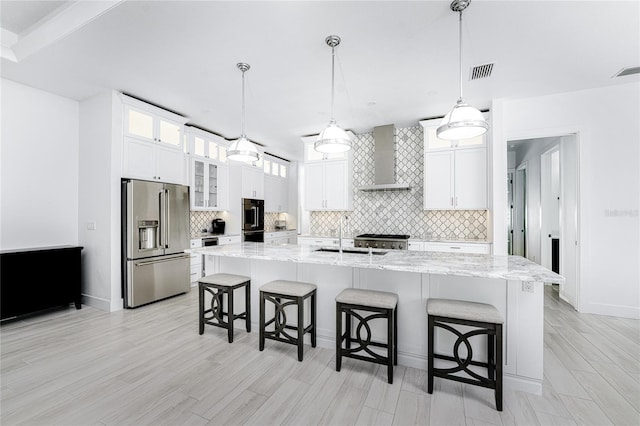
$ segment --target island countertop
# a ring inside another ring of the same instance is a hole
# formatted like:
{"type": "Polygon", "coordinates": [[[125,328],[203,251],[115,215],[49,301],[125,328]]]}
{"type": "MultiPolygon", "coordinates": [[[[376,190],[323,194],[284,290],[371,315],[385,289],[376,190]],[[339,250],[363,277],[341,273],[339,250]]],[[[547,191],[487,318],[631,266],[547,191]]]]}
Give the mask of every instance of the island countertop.
{"type": "Polygon", "coordinates": [[[370,256],[368,249],[346,249],[341,253],[333,251],[318,251],[322,247],[286,244],[274,246],[261,243],[245,242],[238,244],[232,244],[189,249],[188,252],[205,255],[316,264],[397,271],[488,278],[523,281],[557,283],[565,282],[563,277],[525,258],[518,256],[509,256],[397,250],[373,250],[370,256]]]}

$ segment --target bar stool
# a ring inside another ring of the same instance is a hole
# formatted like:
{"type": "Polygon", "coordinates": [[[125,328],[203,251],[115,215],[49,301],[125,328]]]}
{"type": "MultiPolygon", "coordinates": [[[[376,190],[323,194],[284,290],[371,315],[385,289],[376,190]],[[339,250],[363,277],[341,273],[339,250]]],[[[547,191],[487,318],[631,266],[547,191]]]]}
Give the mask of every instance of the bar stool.
{"type": "Polygon", "coordinates": [[[487,304],[445,299],[430,298],[427,302],[428,326],[428,394],[433,393],[433,378],[437,377],[488,388],[495,390],[496,411],[502,411],[503,364],[502,359],[502,330],[503,318],[494,306],[487,304]],[[456,335],[457,339],[453,347],[453,356],[434,353],[434,334],[435,326],[444,329],[456,335]],[[486,334],[488,343],[487,362],[472,361],[473,353],[469,337],[486,334]],[[451,368],[434,368],[434,359],[441,359],[458,363],[451,368]],[[474,329],[464,334],[447,324],[454,324],[474,327],[474,329]],[[470,370],[469,365],[487,368],[487,377],[482,376],[470,370]],[[458,352],[461,344],[466,347],[467,356],[462,360],[458,352]],[[453,374],[462,371],[471,377],[458,376],[453,374]]]}
{"type": "Polygon", "coordinates": [[[204,332],[204,325],[207,324],[227,329],[228,333],[228,342],[232,344],[234,335],[234,329],[233,324],[236,319],[245,319],[247,332],[251,332],[251,316],[250,277],[223,273],[218,273],[202,277],[199,281],[199,333],[201,336],[204,332]],[[245,312],[238,314],[234,314],[234,290],[245,287],[245,312]],[[212,296],[210,309],[205,309],[205,291],[212,296]],[[224,311],[224,301],[223,297],[226,293],[228,303],[227,312],[224,311]],[[226,314],[227,322],[223,321],[226,314]]]}
{"type": "Polygon", "coordinates": [[[342,357],[347,357],[380,364],[387,366],[388,383],[393,384],[393,366],[397,364],[397,311],[398,295],[393,293],[370,290],[349,288],[336,295],[336,371],[340,371],[341,367],[342,357]],[[377,318],[387,319],[387,343],[371,341],[372,333],[368,322],[377,318]],[[385,357],[371,350],[368,346],[374,346],[388,349],[385,357]],[[352,336],[351,320],[352,316],[357,319],[356,335],[352,336]],[[342,322],[343,312],[345,316],[345,331],[343,334],[342,322]],[[363,327],[367,330],[366,339],[362,337],[361,332],[363,327]],[[371,314],[367,316],[361,315],[355,311],[366,311],[371,314]],[[351,344],[354,340],[359,346],[351,349],[351,344]],[[364,356],[357,353],[363,351],[370,356],[364,356]],[[342,348],[342,341],[346,341],[345,348],[342,348]]]}
{"type": "Polygon", "coordinates": [[[260,318],[259,341],[259,350],[264,351],[265,339],[273,340],[296,345],[298,350],[298,360],[303,361],[303,337],[305,333],[311,333],[311,346],[316,348],[316,285],[302,282],[282,280],[276,280],[267,283],[260,287],[260,318]],[[292,305],[297,306],[297,326],[288,325],[285,308],[292,305]],[[304,328],[304,302],[310,297],[311,320],[308,326],[304,328]],[[265,323],[265,309],[266,301],[272,302],[275,308],[274,317],[265,323]],[[287,329],[296,330],[295,337],[286,332],[287,329]],[[268,332],[265,328],[274,323],[274,330],[268,332]],[[282,299],[287,300],[283,304],[282,299]]]}

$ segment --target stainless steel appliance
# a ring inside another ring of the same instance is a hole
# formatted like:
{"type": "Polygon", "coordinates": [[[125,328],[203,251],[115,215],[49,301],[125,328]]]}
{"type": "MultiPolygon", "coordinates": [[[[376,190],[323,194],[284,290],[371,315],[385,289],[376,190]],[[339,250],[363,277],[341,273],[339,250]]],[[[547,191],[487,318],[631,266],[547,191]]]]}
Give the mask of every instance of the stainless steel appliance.
{"type": "Polygon", "coordinates": [[[243,241],[264,242],[264,200],[243,198],[242,202],[243,204],[243,241]]]}
{"type": "Polygon", "coordinates": [[[224,234],[225,230],[225,222],[224,220],[219,218],[215,218],[212,222],[212,229],[211,233],[213,234],[220,235],[224,234]]]}
{"type": "Polygon", "coordinates": [[[122,180],[122,288],[125,308],[131,308],[190,291],[190,255],[183,251],[189,247],[190,230],[189,221],[189,188],[186,186],[136,180],[122,180]]]}
{"type": "Polygon", "coordinates": [[[354,237],[354,247],[367,248],[369,247],[383,249],[395,249],[404,250],[408,249],[408,243],[409,235],[379,234],[362,234],[354,237]]]}

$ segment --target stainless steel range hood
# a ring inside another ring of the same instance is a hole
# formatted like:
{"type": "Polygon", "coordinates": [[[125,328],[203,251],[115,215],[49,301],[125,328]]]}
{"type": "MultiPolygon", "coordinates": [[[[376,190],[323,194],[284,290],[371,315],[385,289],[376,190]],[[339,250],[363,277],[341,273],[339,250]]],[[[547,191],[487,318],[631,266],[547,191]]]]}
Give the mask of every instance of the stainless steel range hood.
{"type": "Polygon", "coordinates": [[[395,140],[395,126],[392,124],[389,125],[374,127],[374,185],[357,187],[358,190],[367,191],[410,190],[409,184],[395,182],[395,170],[396,162],[394,146],[395,140]]]}

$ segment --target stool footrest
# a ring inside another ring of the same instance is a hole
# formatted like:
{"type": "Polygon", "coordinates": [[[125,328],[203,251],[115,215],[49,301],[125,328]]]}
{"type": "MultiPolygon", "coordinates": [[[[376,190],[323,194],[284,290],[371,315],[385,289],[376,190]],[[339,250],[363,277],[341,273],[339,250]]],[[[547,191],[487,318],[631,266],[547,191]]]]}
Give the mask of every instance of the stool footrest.
{"type": "Polygon", "coordinates": [[[348,353],[342,352],[341,356],[347,358],[351,358],[360,360],[374,363],[383,365],[387,365],[388,361],[386,357],[377,358],[371,357],[367,357],[365,356],[352,353],[348,353]]]}
{"type": "Polygon", "coordinates": [[[491,389],[496,389],[496,385],[494,381],[487,380],[486,382],[476,380],[466,377],[457,376],[439,372],[438,369],[434,369],[433,376],[456,381],[468,384],[473,385],[479,386],[491,389]]]}

